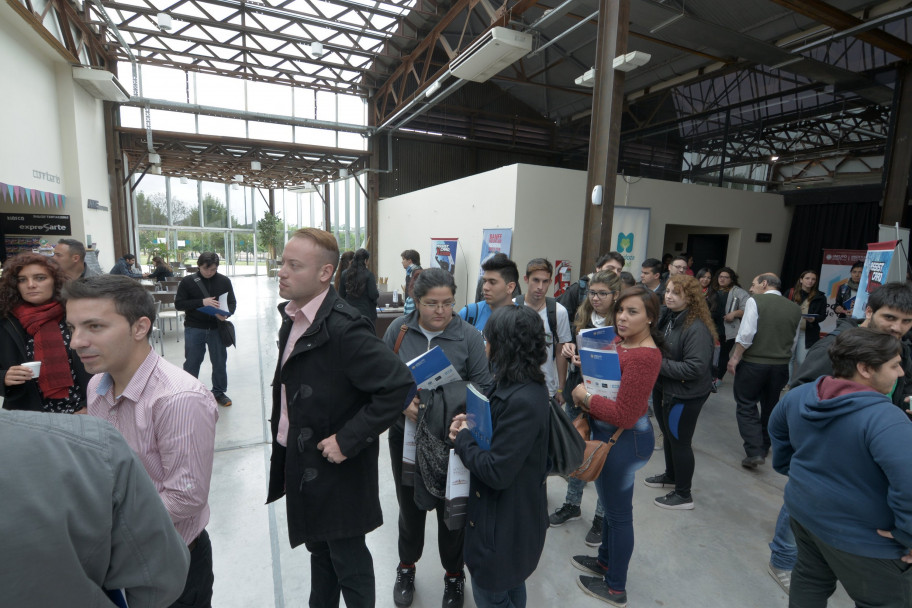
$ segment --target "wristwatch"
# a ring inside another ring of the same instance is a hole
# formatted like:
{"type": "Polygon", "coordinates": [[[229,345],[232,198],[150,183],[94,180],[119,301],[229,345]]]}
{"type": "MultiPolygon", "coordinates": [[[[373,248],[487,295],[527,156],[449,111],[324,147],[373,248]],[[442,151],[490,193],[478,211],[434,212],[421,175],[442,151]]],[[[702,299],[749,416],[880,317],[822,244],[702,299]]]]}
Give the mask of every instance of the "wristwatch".
{"type": "Polygon", "coordinates": [[[585,405],[588,410],[590,406],[590,399],[591,401],[592,394],[588,392],[587,391],[584,400],[585,405]]]}

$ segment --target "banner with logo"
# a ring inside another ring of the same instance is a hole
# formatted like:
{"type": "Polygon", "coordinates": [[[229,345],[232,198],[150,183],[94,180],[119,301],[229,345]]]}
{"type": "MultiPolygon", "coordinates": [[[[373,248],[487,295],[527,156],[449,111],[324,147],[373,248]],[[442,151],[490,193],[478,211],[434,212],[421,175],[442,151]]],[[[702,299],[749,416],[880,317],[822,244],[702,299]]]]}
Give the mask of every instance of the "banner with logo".
{"type": "Polygon", "coordinates": [[[483,229],[483,238],[481,248],[481,253],[479,267],[479,279],[484,274],[480,266],[491,257],[498,253],[503,253],[510,257],[511,250],[512,228],[496,228],[494,229],[483,229]]]}
{"type": "Polygon", "coordinates": [[[823,260],[819,277],[819,288],[826,296],[828,305],[827,312],[827,317],[820,325],[821,332],[830,333],[835,329],[837,322],[837,317],[834,310],[836,297],[839,290],[849,279],[851,267],[856,261],[864,261],[867,252],[862,250],[826,249],[823,252],[823,260]]]}
{"type": "Polygon", "coordinates": [[[456,255],[458,238],[432,238],[431,261],[430,268],[441,268],[449,272],[451,275],[455,273],[456,261],[456,255]]]}
{"type": "Polygon", "coordinates": [[[626,260],[624,270],[632,273],[637,280],[639,279],[639,271],[642,264],[647,258],[646,253],[650,216],[650,208],[625,207],[615,207],[613,217],[613,230],[615,235],[615,248],[626,260]]]}
{"type": "Polygon", "coordinates": [[[858,319],[864,319],[869,294],[885,283],[891,281],[903,281],[905,277],[900,278],[897,270],[901,264],[893,264],[898,241],[887,241],[876,243],[869,243],[861,280],[859,284],[859,292],[855,300],[852,317],[858,319]]]}

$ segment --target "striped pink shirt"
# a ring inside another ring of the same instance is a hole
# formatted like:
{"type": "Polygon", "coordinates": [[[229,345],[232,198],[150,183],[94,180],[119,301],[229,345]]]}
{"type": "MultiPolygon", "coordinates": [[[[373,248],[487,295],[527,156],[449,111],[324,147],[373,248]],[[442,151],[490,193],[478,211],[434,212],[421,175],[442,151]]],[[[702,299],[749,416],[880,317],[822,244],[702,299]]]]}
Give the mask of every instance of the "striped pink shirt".
{"type": "Polygon", "coordinates": [[[140,459],[156,488],[178,532],[188,545],[202,532],[209,520],[208,496],[213,465],[215,432],[218,410],[214,397],[199,380],[161,357],[152,348],[120,396],[113,395],[113,380],[108,373],[94,375],[89,383],[87,394],[89,414],[107,421],[117,428],[140,459]]]}

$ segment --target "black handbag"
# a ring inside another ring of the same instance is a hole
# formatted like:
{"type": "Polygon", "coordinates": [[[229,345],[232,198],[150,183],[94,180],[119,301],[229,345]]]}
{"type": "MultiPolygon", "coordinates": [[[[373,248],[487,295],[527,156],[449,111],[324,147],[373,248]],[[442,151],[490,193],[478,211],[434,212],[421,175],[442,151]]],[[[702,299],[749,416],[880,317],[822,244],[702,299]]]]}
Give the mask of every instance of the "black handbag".
{"type": "Polygon", "coordinates": [[[551,474],[568,475],[576,471],[583,462],[586,444],[582,437],[569,418],[563,411],[561,405],[552,396],[550,405],[549,443],[548,447],[549,469],[551,474]]]}

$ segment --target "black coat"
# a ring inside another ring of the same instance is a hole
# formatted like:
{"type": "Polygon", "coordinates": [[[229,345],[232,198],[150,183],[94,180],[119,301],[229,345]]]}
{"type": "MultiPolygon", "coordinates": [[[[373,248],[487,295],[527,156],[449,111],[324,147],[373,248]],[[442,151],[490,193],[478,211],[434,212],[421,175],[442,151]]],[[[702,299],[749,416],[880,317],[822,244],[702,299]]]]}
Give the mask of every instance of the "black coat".
{"type": "Polygon", "coordinates": [[[185,312],[185,326],[200,329],[218,329],[218,320],[215,316],[196,310],[203,306],[202,300],[209,296],[217,299],[224,293],[228,294],[227,301],[230,313],[235,314],[237,304],[231,280],[227,277],[217,272],[210,278],[206,279],[197,272],[184,277],[178,285],[174,303],[176,309],[185,312]],[[206,293],[202,290],[201,285],[205,286],[206,293]]]}
{"type": "Polygon", "coordinates": [[[820,324],[827,318],[827,303],[826,296],[819,290],[809,303],[808,314],[815,315],[816,322],[807,322],[805,325],[805,347],[809,348],[815,344],[820,338],[820,324]]]}
{"type": "Polygon", "coordinates": [[[286,495],[289,538],[292,548],[301,544],[364,535],[382,524],[378,479],[379,436],[400,416],[414,383],[408,368],[376,335],[368,322],[330,287],[313,323],[298,341],[284,366],[281,360],[293,322],[284,312],[287,302],[279,306],[282,322],[279,334],[279,359],[273,383],[273,404],[271,422],[273,445],[267,503],[286,495]],[[333,434],[347,459],[339,464],[330,464],[316,447],[319,442],[333,434]],[[286,448],[276,442],[280,413],[280,390],[284,385],[288,400],[289,429],[286,448]]]}
{"type": "Polygon", "coordinates": [[[368,318],[373,324],[377,317],[377,305],[379,297],[379,292],[377,286],[376,278],[373,273],[369,271],[365,279],[366,283],[362,292],[359,296],[355,296],[347,291],[346,282],[350,269],[347,269],[341,273],[339,295],[350,304],[359,310],[364,317],[368,318]]]}
{"type": "MultiPolygon", "coordinates": [[[[44,411],[41,395],[38,386],[37,380],[30,380],[21,385],[7,386],[2,381],[8,369],[13,366],[18,365],[26,361],[26,346],[29,336],[16,318],[11,315],[5,318],[0,319],[0,394],[3,398],[3,409],[16,410],[44,411]]],[[[80,359],[76,353],[68,349],[70,365],[76,377],[76,382],[80,388],[80,399],[85,405],[87,385],[92,376],[85,369],[80,359]]]]}
{"type": "Polygon", "coordinates": [[[549,420],[549,398],[547,389],[543,384],[526,383],[507,385],[498,384],[490,397],[493,432],[490,451],[480,449],[468,429],[461,431],[456,437],[455,450],[471,473],[464,551],[465,562],[471,573],[473,582],[488,591],[504,591],[517,586],[530,576],[536,568],[543,549],[548,522],[546,487],[549,420]]]}
{"type": "Polygon", "coordinates": [[[694,319],[690,326],[684,327],[687,314],[687,310],[676,313],[666,309],[660,320],[659,327],[665,334],[666,349],[663,356],[660,372],[656,384],[656,389],[682,399],[703,397],[710,393],[712,385],[712,361],[714,344],[710,331],[700,319],[694,319]]]}

